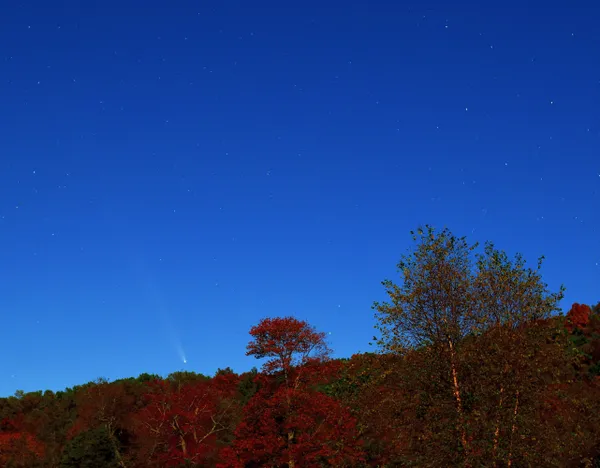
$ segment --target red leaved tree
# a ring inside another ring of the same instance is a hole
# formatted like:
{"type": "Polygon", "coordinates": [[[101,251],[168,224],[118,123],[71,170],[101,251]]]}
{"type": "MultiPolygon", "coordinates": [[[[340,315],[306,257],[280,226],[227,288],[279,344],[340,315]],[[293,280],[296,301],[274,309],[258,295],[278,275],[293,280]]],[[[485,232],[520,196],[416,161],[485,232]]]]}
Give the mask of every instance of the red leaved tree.
{"type": "Polygon", "coordinates": [[[329,358],[331,352],[325,340],[325,334],[317,331],[307,323],[290,317],[264,319],[249,331],[253,339],[247,346],[247,355],[253,355],[258,358],[267,358],[262,370],[271,378],[249,402],[244,409],[244,418],[236,430],[234,444],[222,452],[223,466],[285,466],[290,468],[320,466],[325,463],[337,466],[352,466],[362,459],[362,449],[356,429],[356,423],[348,411],[335,400],[316,391],[313,387],[327,379],[335,369],[329,358]],[[272,384],[282,377],[282,385],[272,384]]]}
{"type": "Polygon", "coordinates": [[[195,382],[173,387],[166,381],[157,381],[151,385],[152,391],[146,395],[147,405],[136,416],[137,425],[136,434],[140,445],[138,457],[146,461],[144,466],[179,466],[186,463],[200,464],[204,466],[215,458],[219,449],[218,438],[223,432],[233,433],[237,412],[235,397],[239,378],[234,374],[218,375],[210,380],[195,382]]]}
{"type": "Polygon", "coordinates": [[[329,360],[331,352],[325,340],[325,333],[317,331],[305,321],[301,321],[291,317],[264,318],[255,326],[251,328],[250,335],[254,338],[247,346],[247,355],[254,355],[257,359],[268,358],[262,367],[263,371],[268,374],[282,373],[287,387],[296,387],[301,383],[303,370],[309,368],[314,368],[315,364],[321,364],[329,360]]]}
{"type": "Polygon", "coordinates": [[[32,435],[20,429],[20,421],[14,420],[12,421],[3,421],[0,430],[0,466],[4,467],[9,466],[17,468],[21,467],[25,468],[34,465],[36,461],[41,460],[44,455],[44,445],[40,442],[32,435]]]}
{"type": "Polygon", "coordinates": [[[110,383],[101,379],[93,385],[77,394],[75,398],[77,409],[77,417],[67,434],[68,439],[72,439],[82,432],[99,427],[104,427],[111,444],[115,458],[121,467],[126,467],[121,450],[121,439],[129,424],[130,414],[130,408],[135,404],[135,396],[127,392],[125,385],[121,383],[110,383]]]}
{"type": "Polygon", "coordinates": [[[255,466],[288,467],[355,466],[363,460],[362,444],[358,437],[355,420],[347,409],[340,405],[337,400],[314,391],[298,390],[281,386],[273,395],[261,392],[251,399],[244,411],[244,418],[235,432],[236,438],[232,446],[222,451],[222,468],[255,466]]]}
{"type": "Polygon", "coordinates": [[[583,304],[574,303],[571,308],[566,317],[566,327],[570,332],[575,328],[583,329],[588,325],[592,312],[591,308],[587,305],[583,304]]]}

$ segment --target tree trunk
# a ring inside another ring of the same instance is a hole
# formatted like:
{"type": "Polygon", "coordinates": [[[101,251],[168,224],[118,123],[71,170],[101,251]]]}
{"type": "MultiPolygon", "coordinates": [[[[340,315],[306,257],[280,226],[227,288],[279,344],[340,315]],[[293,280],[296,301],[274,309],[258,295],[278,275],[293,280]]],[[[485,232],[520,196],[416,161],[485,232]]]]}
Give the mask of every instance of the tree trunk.
{"type": "Polygon", "coordinates": [[[501,415],[503,404],[503,396],[504,388],[505,387],[501,386],[500,391],[500,399],[498,409],[498,414],[496,420],[496,427],[494,432],[493,447],[493,453],[494,465],[497,466],[497,459],[496,461],[497,454],[497,450],[499,442],[500,424],[501,415]]]}
{"type": "Polygon", "coordinates": [[[518,412],[519,398],[519,392],[517,389],[516,394],[516,398],[514,410],[513,415],[513,422],[511,430],[511,434],[510,447],[508,457],[507,466],[511,468],[512,462],[512,447],[513,437],[515,433],[516,429],[516,421],[518,412]]]}
{"type": "Polygon", "coordinates": [[[460,389],[458,378],[458,373],[456,367],[456,358],[453,344],[449,338],[448,342],[451,360],[450,359],[453,384],[453,392],[455,398],[461,433],[461,444],[465,453],[466,458],[468,454],[468,443],[466,435],[466,431],[464,421],[464,414],[460,389]]]}
{"type": "MultiPolygon", "coordinates": [[[[288,449],[291,450],[291,443],[294,437],[294,432],[292,431],[290,432],[288,432],[288,449]]],[[[290,458],[288,462],[288,466],[289,468],[293,468],[295,467],[295,463],[293,459],[290,454],[290,458]]]]}
{"type": "Polygon", "coordinates": [[[126,468],[125,462],[122,458],[118,445],[114,429],[113,430],[112,425],[108,424],[106,427],[113,449],[118,465],[122,468],[126,468]]]}
{"type": "Polygon", "coordinates": [[[172,424],[172,427],[177,431],[179,438],[180,443],[179,444],[182,450],[182,451],[184,458],[187,454],[187,445],[185,439],[185,434],[181,428],[178,422],[177,418],[176,416],[172,424]]]}

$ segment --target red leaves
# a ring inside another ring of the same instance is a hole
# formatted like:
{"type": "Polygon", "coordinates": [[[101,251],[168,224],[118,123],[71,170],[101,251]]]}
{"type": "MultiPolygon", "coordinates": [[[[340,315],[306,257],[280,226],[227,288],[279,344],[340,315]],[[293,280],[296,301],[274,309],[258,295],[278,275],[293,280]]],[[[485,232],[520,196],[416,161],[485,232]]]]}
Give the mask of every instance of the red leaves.
{"type": "Polygon", "coordinates": [[[332,466],[474,466],[481,463],[546,466],[552,461],[564,467],[584,456],[595,457],[600,433],[597,416],[600,412],[600,365],[600,317],[584,305],[574,304],[566,319],[573,336],[560,332],[562,318],[529,321],[513,328],[495,327],[480,335],[467,337],[461,342],[459,366],[464,399],[465,426],[469,453],[466,462],[456,448],[459,426],[453,399],[448,397],[452,384],[439,378],[450,374],[452,361],[439,360],[438,350],[428,346],[402,354],[359,354],[346,361],[330,359],[325,336],[303,321],[289,317],[265,319],[252,329],[247,354],[268,360],[260,374],[255,370],[239,377],[229,369],[218,371],[214,379],[190,372],[174,373],[164,380],[150,376],[110,383],[98,382],[56,394],[23,394],[0,401],[0,441],[0,467],[56,466],[66,458],[79,466],[79,460],[109,460],[130,468],[192,466],[248,468],[258,466],[289,468],[332,466]],[[82,431],[87,433],[65,445],[65,440],[82,431]]]}
{"type": "Polygon", "coordinates": [[[233,399],[237,387],[238,376],[231,374],[217,376],[210,381],[203,381],[186,384],[174,389],[167,382],[161,381],[152,384],[153,391],[146,395],[148,405],[137,414],[139,441],[144,445],[139,456],[159,462],[161,466],[178,466],[187,462],[204,464],[208,459],[215,457],[218,449],[216,443],[218,434],[228,429],[234,420],[236,405],[233,399]]]}
{"type": "Polygon", "coordinates": [[[592,311],[589,306],[582,304],[574,303],[571,309],[568,313],[566,317],[566,327],[571,333],[575,327],[576,328],[583,329],[588,325],[592,311]]]}
{"type": "Polygon", "coordinates": [[[77,394],[75,399],[77,406],[77,418],[73,425],[67,433],[67,437],[71,439],[81,432],[104,425],[111,436],[112,437],[118,428],[126,426],[130,416],[129,410],[135,403],[134,395],[128,394],[124,385],[115,383],[110,383],[103,381],[95,384],[77,394]]]}
{"type": "Polygon", "coordinates": [[[236,438],[232,446],[224,450],[222,454],[224,463],[220,467],[269,466],[293,466],[304,467],[337,466],[354,466],[363,459],[362,442],[358,440],[355,420],[348,411],[332,398],[312,391],[304,391],[280,387],[274,394],[260,393],[250,400],[245,409],[245,417],[236,430],[236,438]]]}
{"type": "Polygon", "coordinates": [[[31,435],[24,432],[0,432],[0,466],[27,467],[43,456],[44,452],[44,446],[31,435]]]}
{"type": "Polygon", "coordinates": [[[300,321],[292,317],[264,318],[249,331],[253,339],[247,346],[247,355],[253,355],[257,358],[270,358],[263,366],[263,370],[270,373],[281,371],[288,372],[294,366],[305,364],[311,360],[322,361],[329,357],[331,351],[327,346],[324,333],[318,332],[304,321],[300,321]]]}
{"type": "Polygon", "coordinates": [[[362,444],[358,439],[355,421],[351,414],[334,399],[313,390],[312,386],[326,381],[339,370],[340,366],[332,364],[328,359],[330,351],[325,342],[325,334],[318,332],[306,323],[290,317],[263,320],[249,331],[254,340],[249,343],[247,355],[270,358],[262,368],[269,374],[282,372],[285,380],[281,385],[277,385],[277,379],[262,379],[263,389],[252,398],[245,407],[243,421],[237,426],[235,443],[222,452],[223,467],[268,466],[306,467],[335,466],[353,466],[363,459],[362,444]]]}

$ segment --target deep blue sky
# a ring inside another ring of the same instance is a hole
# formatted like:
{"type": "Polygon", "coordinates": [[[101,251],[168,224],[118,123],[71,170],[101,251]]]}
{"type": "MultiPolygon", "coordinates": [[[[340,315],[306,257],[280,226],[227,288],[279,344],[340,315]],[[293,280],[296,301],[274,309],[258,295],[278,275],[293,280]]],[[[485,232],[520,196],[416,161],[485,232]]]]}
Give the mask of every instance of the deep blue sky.
{"type": "Polygon", "coordinates": [[[594,303],[600,300],[600,9],[598,2],[503,2],[391,1],[308,2],[154,1],[56,2],[40,1],[4,2],[0,11],[0,314],[0,396],[17,390],[60,389],[104,376],[111,379],[149,372],[164,374],[183,369],[211,374],[220,366],[244,372],[256,363],[244,356],[249,328],[264,316],[295,314],[327,332],[338,357],[368,350],[374,331],[372,302],[386,297],[379,281],[394,276],[399,257],[413,246],[409,231],[426,222],[478,241],[491,240],[512,254],[520,250],[534,266],[537,256],[546,254],[545,279],[555,290],[563,281],[568,289],[563,308],[574,302],[594,303]],[[177,347],[183,347],[188,363],[183,365],[177,347]]]}

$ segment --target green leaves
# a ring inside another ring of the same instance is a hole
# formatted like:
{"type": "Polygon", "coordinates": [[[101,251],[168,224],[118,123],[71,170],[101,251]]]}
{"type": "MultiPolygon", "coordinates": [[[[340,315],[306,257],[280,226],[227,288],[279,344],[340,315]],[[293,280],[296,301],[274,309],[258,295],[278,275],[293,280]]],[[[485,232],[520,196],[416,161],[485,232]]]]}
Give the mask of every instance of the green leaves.
{"type": "Polygon", "coordinates": [[[536,270],[526,267],[526,263],[522,255],[516,254],[514,260],[510,259],[505,252],[497,250],[492,243],[487,242],[483,254],[478,254],[474,275],[473,286],[474,290],[473,297],[476,302],[477,310],[479,317],[477,321],[478,327],[485,329],[495,326],[504,326],[517,327],[534,320],[546,319],[559,310],[558,305],[564,294],[564,287],[560,288],[558,292],[552,293],[548,291],[546,284],[542,281],[540,271],[543,257],[541,257],[536,270]]]}
{"type": "MultiPolygon", "coordinates": [[[[437,403],[429,407],[422,402],[416,407],[418,415],[423,413],[421,437],[427,437],[428,444],[439,443],[435,450],[448,464],[456,455],[456,447],[460,448],[463,463],[468,466],[475,457],[499,457],[506,463],[516,457],[511,447],[527,427],[522,421],[522,413],[531,407],[530,400],[535,393],[530,381],[520,378],[527,373],[543,389],[543,379],[553,373],[534,350],[539,347],[534,328],[524,335],[521,328],[546,319],[559,310],[558,305],[564,294],[563,286],[556,292],[550,292],[539,273],[544,257],[539,258],[536,269],[528,268],[524,258],[520,253],[511,258],[489,241],[477,254],[478,243],[470,244],[465,237],[456,237],[447,229],[438,232],[429,225],[411,233],[416,245],[411,253],[403,256],[397,266],[401,281],[398,285],[387,279],[383,283],[390,302],[374,303],[378,327],[381,333],[379,344],[383,350],[409,357],[423,351],[428,358],[421,361],[420,377],[416,369],[403,377],[412,381],[409,387],[437,403]]],[[[561,362],[562,348],[557,347],[556,362],[561,362]]]]}
{"type": "Polygon", "coordinates": [[[391,302],[375,302],[373,307],[376,311],[377,327],[383,334],[378,343],[384,350],[400,352],[426,344],[441,342],[457,343],[470,333],[479,333],[493,326],[502,325],[518,326],[533,320],[545,319],[559,311],[558,305],[564,294],[564,286],[557,292],[550,292],[539,274],[544,257],[539,258],[536,270],[528,268],[522,254],[516,254],[513,260],[503,251],[496,249],[492,242],[486,242],[482,253],[472,255],[479,244],[469,244],[465,237],[457,238],[447,228],[439,232],[429,225],[410,232],[417,244],[411,255],[404,255],[398,264],[398,271],[401,276],[401,284],[396,284],[387,278],[382,283],[391,302]]]}
{"type": "Polygon", "coordinates": [[[386,350],[402,353],[409,349],[428,344],[447,342],[457,343],[472,329],[470,292],[472,259],[470,254],[475,246],[469,245],[465,238],[456,238],[447,228],[438,233],[430,226],[426,226],[425,230],[421,228],[412,233],[417,245],[412,255],[404,255],[398,264],[398,270],[402,277],[402,283],[398,285],[389,280],[384,280],[383,285],[391,302],[374,303],[378,323],[377,327],[383,334],[378,344],[386,350]]]}
{"type": "Polygon", "coordinates": [[[81,433],[71,440],[65,448],[62,457],[59,468],[118,468],[119,465],[114,451],[113,442],[105,428],[103,426],[90,430],[81,433]]]}

